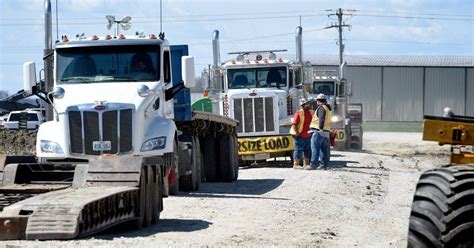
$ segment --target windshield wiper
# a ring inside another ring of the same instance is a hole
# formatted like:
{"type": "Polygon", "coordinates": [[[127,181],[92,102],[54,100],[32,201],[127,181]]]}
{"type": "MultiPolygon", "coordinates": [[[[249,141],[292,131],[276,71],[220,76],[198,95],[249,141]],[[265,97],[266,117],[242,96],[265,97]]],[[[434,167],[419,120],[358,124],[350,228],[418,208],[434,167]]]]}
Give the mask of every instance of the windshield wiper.
{"type": "Polygon", "coordinates": [[[69,78],[64,78],[59,81],[63,82],[74,81],[87,82],[91,82],[91,79],[86,77],[67,77],[69,78]]]}
{"type": "Polygon", "coordinates": [[[136,78],[126,77],[115,77],[111,80],[114,81],[127,81],[136,82],[140,80],[134,79],[136,78]]]}

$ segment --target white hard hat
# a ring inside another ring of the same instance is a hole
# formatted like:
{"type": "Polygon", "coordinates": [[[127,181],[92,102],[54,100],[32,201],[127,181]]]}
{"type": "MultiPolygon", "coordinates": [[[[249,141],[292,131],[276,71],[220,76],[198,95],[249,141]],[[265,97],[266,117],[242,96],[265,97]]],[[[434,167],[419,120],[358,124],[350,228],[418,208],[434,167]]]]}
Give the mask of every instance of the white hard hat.
{"type": "Polygon", "coordinates": [[[326,96],[322,93],[321,93],[317,95],[316,100],[326,100],[326,96]]]}
{"type": "Polygon", "coordinates": [[[300,102],[300,106],[302,106],[308,103],[308,102],[305,98],[301,98],[303,99],[300,99],[299,104],[300,102]]]}

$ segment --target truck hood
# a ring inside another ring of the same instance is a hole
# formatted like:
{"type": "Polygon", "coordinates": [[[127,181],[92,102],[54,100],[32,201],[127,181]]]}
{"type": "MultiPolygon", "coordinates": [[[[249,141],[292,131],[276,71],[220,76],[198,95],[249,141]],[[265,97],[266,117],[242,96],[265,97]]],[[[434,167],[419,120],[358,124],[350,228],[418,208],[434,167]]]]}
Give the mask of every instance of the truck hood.
{"type": "MultiPolygon", "coordinates": [[[[162,88],[160,82],[142,82],[124,83],[99,83],[85,84],[57,85],[65,90],[64,98],[60,99],[54,99],[55,106],[59,112],[65,111],[67,107],[82,104],[101,102],[110,103],[129,103],[135,105],[137,109],[147,99],[152,97],[140,97],[137,93],[137,87],[143,84],[146,85],[151,89],[155,89],[157,91],[162,88]]],[[[151,91],[150,96],[153,94],[151,91]]]]}
{"type": "Polygon", "coordinates": [[[284,90],[272,88],[258,88],[256,89],[234,89],[228,90],[227,95],[230,97],[249,97],[251,93],[255,93],[256,95],[254,96],[277,96],[286,95],[286,91],[284,90]]]}

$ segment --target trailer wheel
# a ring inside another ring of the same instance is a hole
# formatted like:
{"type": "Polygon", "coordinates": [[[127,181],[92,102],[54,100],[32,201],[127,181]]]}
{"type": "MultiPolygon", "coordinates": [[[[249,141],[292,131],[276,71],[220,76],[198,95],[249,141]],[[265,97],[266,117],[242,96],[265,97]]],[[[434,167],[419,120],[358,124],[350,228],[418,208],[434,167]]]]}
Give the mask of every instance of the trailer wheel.
{"type": "Polygon", "coordinates": [[[474,168],[466,166],[452,166],[428,171],[422,174],[417,186],[412,207],[409,225],[408,242],[408,247],[474,247],[474,221],[474,168]]]}
{"type": "Polygon", "coordinates": [[[235,134],[232,134],[231,137],[231,147],[230,151],[232,152],[232,161],[234,168],[233,182],[234,180],[235,182],[238,178],[239,172],[239,166],[238,153],[237,148],[238,150],[237,139],[237,138],[235,134]]]}
{"type": "Polygon", "coordinates": [[[214,135],[209,134],[205,136],[203,146],[203,159],[204,163],[203,165],[204,169],[205,181],[209,182],[216,181],[217,181],[216,162],[216,148],[215,144],[216,144],[214,135]]]}
{"type": "Polygon", "coordinates": [[[143,168],[145,168],[146,180],[145,189],[146,187],[145,196],[146,194],[145,203],[145,214],[143,226],[146,227],[151,225],[154,213],[153,214],[154,211],[153,206],[155,201],[154,186],[154,182],[152,169],[150,165],[147,165],[143,168]]]}
{"type": "Polygon", "coordinates": [[[220,144],[219,149],[218,159],[220,170],[221,180],[225,182],[232,182],[235,175],[234,174],[234,166],[232,156],[233,158],[233,153],[231,149],[232,148],[231,143],[231,139],[229,134],[221,134],[223,135],[219,135],[219,139],[218,139],[220,144]]]}
{"type": "Polygon", "coordinates": [[[169,180],[169,195],[177,195],[179,190],[179,172],[178,168],[179,164],[179,159],[177,141],[174,142],[174,147],[173,151],[170,155],[169,157],[170,159],[169,164],[171,167],[171,174],[169,180]]]}
{"type": "Polygon", "coordinates": [[[153,197],[153,204],[152,208],[153,214],[152,221],[151,219],[152,224],[156,224],[160,218],[160,214],[163,208],[162,206],[163,202],[162,181],[161,166],[159,165],[154,165],[150,167],[152,167],[153,183],[153,189],[152,193],[153,197]]]}
{"type": "MultiPolygon", "coordinates": [[[[202,168],[203,164],[201,148],[199,138],[195,137],[196,147],[195,156],[196,154],[195,160],[196,158],[196,169],[195,173],[196,177],[196,185],[195,190],[198,190],[200,187],[202,179],[202,168]]],[[[194,171],[193,172],[194,174],[194,171]]]]}
{"type": "Polygon", "coordinates": [[[180,178],[180,189],[184,191],[193,191],[198,190],[201,180],[201,168],[200,170],[201,165],[200,156],[199,139],[193,137],[193,141],[191,159],[191,174],[182,176],[180,178]]]}
{"type": "Polygon", "coordinates": [[[137,219],[134,225],[137,229],[139,229],[143,227],[145,222],[146,202],[146,181],[145,168],[146,167],[142,166],[140,177],[139,192],[137,199],[135,205],[136,203],[135,213],[137,217],[137,219]]]}

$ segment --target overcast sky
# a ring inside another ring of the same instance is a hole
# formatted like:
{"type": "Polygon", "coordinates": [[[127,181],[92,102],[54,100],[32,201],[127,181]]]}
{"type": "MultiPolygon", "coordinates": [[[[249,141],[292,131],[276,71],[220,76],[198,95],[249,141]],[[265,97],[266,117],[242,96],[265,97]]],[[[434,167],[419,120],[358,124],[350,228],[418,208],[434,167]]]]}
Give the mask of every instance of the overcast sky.
{"type": "MultiPolygon", "coordinates": [[[[304,31],[303,38],[305,54],[338,54],[338,48],[336,44],[337,33],[335,29],[322,29],[335,21],[335,17],[327,17],[338,8],[344,8],[349,15],[345,17],[346,24],[352,25],[351,31],[345,30],[346,55],[364,55],[368,54],[389,55],[397,54],[420,55],[451,55],[474,56],[474,1],[470,0],[349,0],[345,1],[321,0],[241,0],[237,1],[231,0],[163,0],[163,29],[170,44],[189,44],[191,53],[195,56],[197,73],[212,60],[211,39],[213,29],[221,30],[221,53],[224,59],[228,58],[227,52],[243,50],[272,49],[288,49],[290,54],[294,54],[294,34],[296,26],[300,24],[300,18],[304,31]]],[[[22,88],[22,64],[26,61],[36,61],[38,71],[42,66],[42,50],[44,46],[43,7],[44,0],[0,0],[0,90],[6,90],[13,94],[22,88]]],[[[114,33],[106,29],[106,14],[113,14],[119,19],[127,15],[132,16],[132,29],[123,33],[131,35],[137,31],[159,34],[159,0],[57,0],[59,13],[59,37],[64,34],[73,37],[78,33],[105,35],[114,33]]],[[[53,35],[56,40],[55,12],[56,0],[52,0],[53,8],[53,35]]]]}

